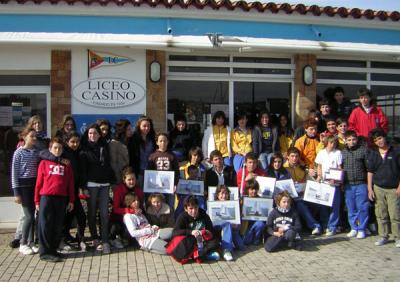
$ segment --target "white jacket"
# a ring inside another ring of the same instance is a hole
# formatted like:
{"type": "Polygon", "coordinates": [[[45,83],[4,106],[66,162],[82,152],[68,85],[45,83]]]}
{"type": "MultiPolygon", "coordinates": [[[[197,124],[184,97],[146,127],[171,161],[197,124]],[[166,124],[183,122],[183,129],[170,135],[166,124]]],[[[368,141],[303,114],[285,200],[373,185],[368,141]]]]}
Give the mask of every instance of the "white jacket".
{"type": "Polygon", "coordinates": [[[150,250],[155,240],[159,239],[159,232],[153,233],[153,230],[150,225],[146,218],[143,214],[138,215],[136,214],[124,214],[123,221],[127,228],[131,236],[137,240],[142,249],[150,250]]]}
{"type": "MultiPolygon", "coordinates": [[[[210,157],[210,153],[216,149],[215,146],[215,142],[213,132],[213,126],[210,126],[205,130],[202,142],[202,149],[204,156],[205,159],[208,159],[210,157]]],[[[226,126],[227,130],[227,143],[229,157],[233,156],[232,155],[231,146],[231,130],[229,126],[226,126]]]]}

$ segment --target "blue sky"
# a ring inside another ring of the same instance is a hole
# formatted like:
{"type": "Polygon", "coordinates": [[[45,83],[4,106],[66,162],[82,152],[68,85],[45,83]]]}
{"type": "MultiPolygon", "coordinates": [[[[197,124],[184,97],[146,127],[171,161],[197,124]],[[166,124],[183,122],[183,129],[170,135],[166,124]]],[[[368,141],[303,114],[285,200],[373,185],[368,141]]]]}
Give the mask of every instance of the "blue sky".
{"type": "MultiPolygon", "coordinates": [[[[351,8],[370,9],[374,10],[395,11],[400,11],[400,0],[341,0],[343,1],[337,0],[274,0],[258,0],[264,2],[286,3],[295,4],[304,4],[308,6],[315,4],[321,6],[325,6],[342,7],[351,8]]],[[[252,2],[256,0],[251,0],[252,2]]],[[[249,0],[246,1],[250,2],[249,0]]]]}

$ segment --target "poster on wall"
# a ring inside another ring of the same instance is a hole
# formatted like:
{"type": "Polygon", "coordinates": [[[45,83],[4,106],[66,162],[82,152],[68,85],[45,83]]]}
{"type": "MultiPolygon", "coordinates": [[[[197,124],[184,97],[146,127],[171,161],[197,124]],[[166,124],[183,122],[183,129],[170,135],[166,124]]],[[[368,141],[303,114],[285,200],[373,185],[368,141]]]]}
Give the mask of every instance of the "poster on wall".
{"type": "Polygon", "coordinates": [[[72,65],[72,115],[76,119],[78,131],[82,134],[87,127],[98,119],[108,119],[112,125],[119,119],[128,119],[134,128],[137,120],[140,116],[146,113],[146,55],[145,50],[131,50],[124,48],[109,48],[102,50],[90,50],[83,48],[77,48],[72,50],[72,57],[71,61],[72,65]]]}

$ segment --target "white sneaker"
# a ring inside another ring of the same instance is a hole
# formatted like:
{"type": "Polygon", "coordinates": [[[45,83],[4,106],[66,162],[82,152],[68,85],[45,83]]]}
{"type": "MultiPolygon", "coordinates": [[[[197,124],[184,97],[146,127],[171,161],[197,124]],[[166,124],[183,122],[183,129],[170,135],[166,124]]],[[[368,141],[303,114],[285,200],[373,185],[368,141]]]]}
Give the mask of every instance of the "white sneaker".
{"type": "Polygon", "coordinates": [[[62,251],[70,251],[72,250],[71,246],[70,246],[67,244],[62,240],[59,245],[59,250],[62,251]]]}
{"type": "Polygon", "coordinates": [[[119,249],[123,249],[124,247],[124,246],[121,241],[117,238],[115,240],[111,240],[111,244],[114,248],[119,249]]]}
{"type": "Polygon", "coordinates": [[[85,252],[87,247],[85,243],[83,242],[84,241],[80,242],[79,246],[80,246],[81,251],[85,252]]]}
{"type": "Polygon", "coordinates": [[[375,242],[375,246],[382,246],[388,242],[388,239],[384,237],[381,238],[375,242]]]}
{"type": "Polygon", "coordinates": [[[359,239],[363,239],[367,236],[366,235],[364,231],[358,231],[357,236],[356,238],[359,239]]]}
{"type": "Polygon", "coordinates": [[[111,252],[110,244],[108,243],[103,243],[102,245],[103,249],[102,247],[103,250],[102,251],[103,254],[110,254],[111,252]]]}
{"type": "Polygon", "coordinates": [[[334,231],[327,230],[325,235],[326,237],[330,237],[336,234],[336,232],[334,231]]]}
{"type": "Polygon", "coordinates": [[[27,245],[20,245],[19,250],[20,253],[24,255],[33,255],[34,253],[32,249],[27,245]]]}
{"type": "Polygon", "coordinates": [[[357,231],[356,230],[352,230],[346,235],[348,238],[352,238],[357,236],[357,231]]]}
{"type": "Polygon", "coordinates": [[[39,252],[39,248],[34,244],[32,243],[30,246],[30,247],[35,255],[36,254],[39,252]]]}
{"type": "Polygon", "coordinates": [[[232,253],[230,251],[226,250],[224,250],[223,257],[226,261],[232,261],[233,259],[232,253]]]}
{"type": "Polygon", "coordinates": [[[317,227],[312,230],[311,235],[320,235],[321,231],[319,227],[317,227]]]}
{"type": "Polygon", "coordinates": [[[92,243],[94,249],[95,247],[96,251],[100,245],[101,247],[101,243],[100,240],[96,239],[94,239],[92,243]]]}

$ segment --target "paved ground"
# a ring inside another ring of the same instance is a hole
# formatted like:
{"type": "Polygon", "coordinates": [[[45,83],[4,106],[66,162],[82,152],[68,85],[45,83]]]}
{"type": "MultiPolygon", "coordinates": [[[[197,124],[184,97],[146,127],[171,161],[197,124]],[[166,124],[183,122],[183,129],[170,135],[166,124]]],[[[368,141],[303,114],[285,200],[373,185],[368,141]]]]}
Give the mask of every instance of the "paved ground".
{"type": "Polygon", "coordinates": [[[375,247],[373,243],[377,237],[370,237],[364,240],[348,240],[343,233],[330,238],[305,238],[304,243],[305,248],[302,252],[291,250],[282,251],[278,253],[268,254],[260,247],[251,247],[248,251],[235,253],[236,259],[233,263],[223,261],[210,263],[181,265],[169,257],[149,254],[140,250],[126,250],[115,252],[110,255],[100,255],[94,252],[81,253],[77,252],[70,253],[65,261],[57,264],[47,263],[40,261],[38,255],[32,256],[23,256],[6,245],[13,234],[8,231],[0,230],[0,281],[130,281],[260,281],[364,281],[368,280],[379,281],[400,281],[400,248],[395,248],[393,243],[380,247],[375,247]]]}

